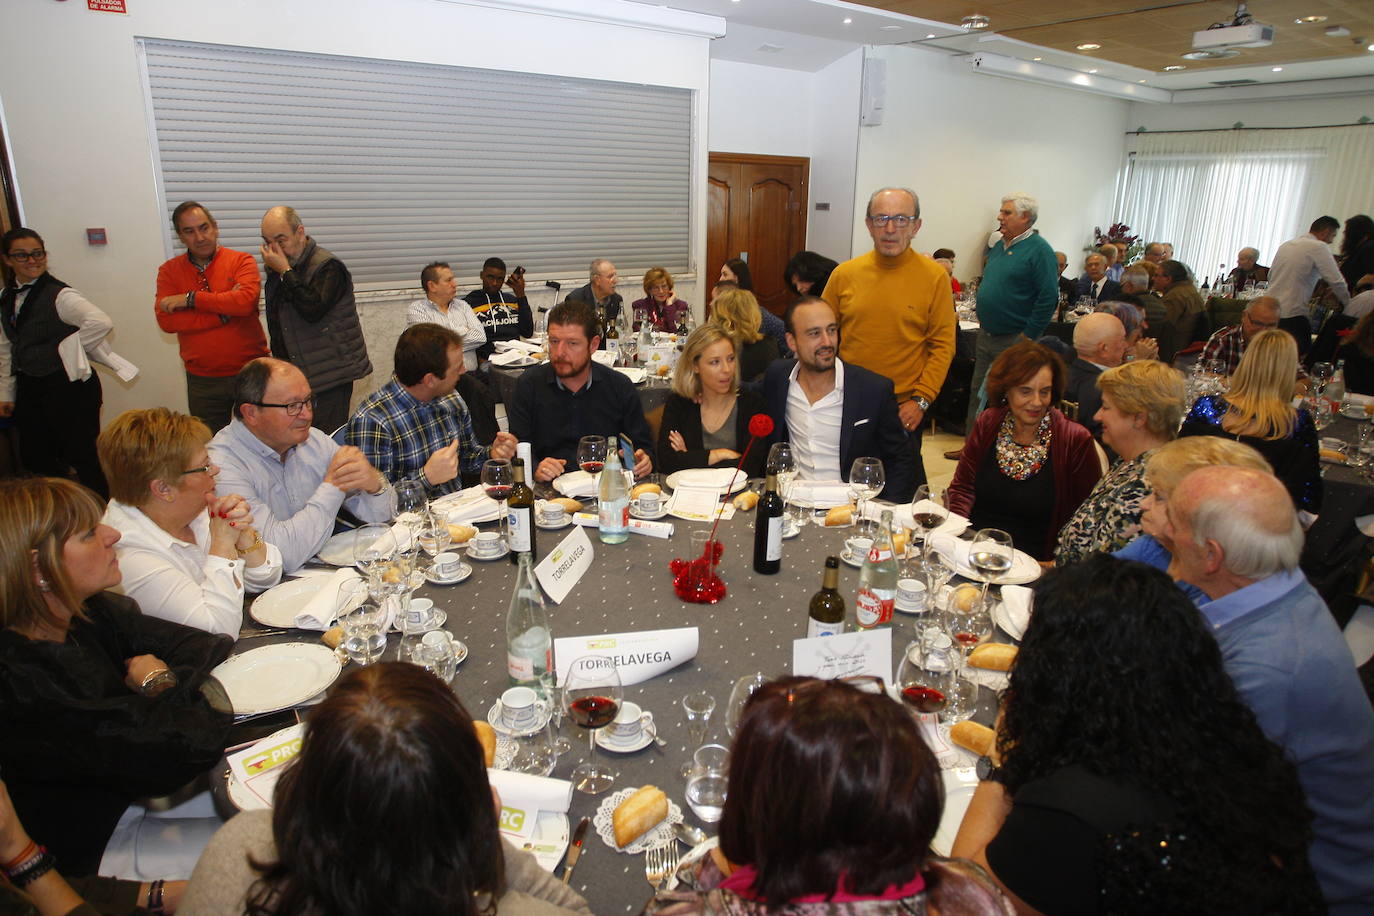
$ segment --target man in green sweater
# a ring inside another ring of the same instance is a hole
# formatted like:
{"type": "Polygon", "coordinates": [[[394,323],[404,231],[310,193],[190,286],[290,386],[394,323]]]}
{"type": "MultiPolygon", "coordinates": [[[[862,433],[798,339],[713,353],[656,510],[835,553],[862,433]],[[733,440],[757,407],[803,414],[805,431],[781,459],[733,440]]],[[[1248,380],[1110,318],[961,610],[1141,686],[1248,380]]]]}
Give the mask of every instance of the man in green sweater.
{"type": "Polygon", "coordinates": [[[983,277],[977,291],[977,313],[980,324],[975,351],[975,359],[965,431],[970,431],[983,405],[981,391],[988,369],[998,355],[1022,338],[1037,339],[1043,334],[1057,304],[1058,290],[1058,267],[1052,246],[1032,227],[1038,216],[1038,202],[1025,192],[1014,192],[1003,199],[997,216],[1001,240],[993,244],[987,252],[983,277]]]}

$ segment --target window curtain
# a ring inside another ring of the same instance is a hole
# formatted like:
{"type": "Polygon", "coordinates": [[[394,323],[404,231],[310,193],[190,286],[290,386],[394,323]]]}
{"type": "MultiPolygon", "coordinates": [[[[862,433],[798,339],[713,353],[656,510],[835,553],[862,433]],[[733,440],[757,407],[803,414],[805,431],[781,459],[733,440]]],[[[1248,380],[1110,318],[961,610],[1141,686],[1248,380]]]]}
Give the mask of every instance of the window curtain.
{"type": "Polygon", "coordinates": [[[1176,258],[1191,267],[1200,283],[1232,268],[1242,247],[1259,248],[1261,264],[1269,264],[1277,247],[1286,240],[1305,233],[1313,220],[1325,214],[1343,221],[1354,214],[1374,212],[1374,124],[1341,127],[1145,133],[1137,135],[1137,149],[1128,162],[1115,212],[1145,241],[1172,242],[1176,258]]]}

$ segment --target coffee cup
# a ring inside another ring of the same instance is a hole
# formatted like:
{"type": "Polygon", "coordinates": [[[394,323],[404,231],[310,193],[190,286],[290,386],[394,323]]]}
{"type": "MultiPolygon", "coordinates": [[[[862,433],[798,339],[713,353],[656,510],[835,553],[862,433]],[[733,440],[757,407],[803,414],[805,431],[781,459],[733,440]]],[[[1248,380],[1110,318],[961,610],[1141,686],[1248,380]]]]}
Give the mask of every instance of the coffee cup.
{"type": "Polygon", "coordinates": [[[641,709],[637,704],[630,701],[623,701],[615,720],[607,728],[609,740],[613,743],[626,745],[635,743],[641,739],[644,729],[651,727],[653,718],[652,713],[641,709]]]}
{"type": "Polygon", "coordinates": [[[444,552],[434,556],[433,567],[434,573],[439,577],[447,579],[457,576],[461,569],[461,557],[455,552],[444,552]]]}
{"type": "Polygon", "coordinates": [[[445,683],[450,681],[455,673],[458,659],[453,637],[444,630],[434,630],[425,634],[420,644],[413,652],[412,661],[424,667],[445,683]]]}
{"type": "Polygon", "coordinates": [[[637,510],[642,514],[649,515],[656,514],[660,511],[662,496],[660,493],[642,493],[637,500],[637,510]]]}
{"type": "Polygon", "coordinates": [[[922,601],[926,586],[921,580],[912,578],[898,579],[896,596],[897,600],[906,605],[913,605],[922,601]]]}
{"type": "Polygon", "coordinates": [[[474,536],[469,542],[468,552],[481,556],[490,556],[500,552],[502,544],[501,534],[494,532],[481,532],[474,536]]]}
{"type": "Polygon", "coordinates": [[[406,623],[409,628],[423,627],[425,623],[429,621],[433,613],[434,606],[432,600],[423,598],[416,598],[411,600],[410,604],[406,612],[406,623]]]}
{"type": "Polygon", "coordinates": [[[538,696],[533,689],[526,687],[512,687],[505,691],[497,702],[498,718],[503,727],[515,731],[526,730],[534,726],[539,717],[538,696]]]}
{"type": "Polygon", "coordinates": [[[567,514],[567,510],[561,505],[557,503],[549,502],[543,505],[540,512],[540,522],[546,525],[560,525],[566,520],[567,514]]]}
{"type": "Polygon", "coordinates": [[[862,560],[866,559],[872,544],[872,539],[864,537],[852,537],[845,540],[846,552],[850,558],[857,560],[862,560]]]}

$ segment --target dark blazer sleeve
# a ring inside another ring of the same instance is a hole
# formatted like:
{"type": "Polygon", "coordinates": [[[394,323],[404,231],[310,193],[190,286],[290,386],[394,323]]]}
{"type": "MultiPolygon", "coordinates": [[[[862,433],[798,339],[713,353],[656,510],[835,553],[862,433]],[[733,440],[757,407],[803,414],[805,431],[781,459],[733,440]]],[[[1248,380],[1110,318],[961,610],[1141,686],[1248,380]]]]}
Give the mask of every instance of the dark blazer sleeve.
{"type": "MultiPolygon", "coordinates": [[[[753,391],[743,390],[739,394],[736,427],[736,442],[741,452],[751,441],[748,425],[753,415],[768,412],[763,397],[753,391]]],[[[750,478],[764,475],[767,456],[771,442],[771,436],[761,439],[753,444],[745,458],[744,469],[750,478]]]]}
{"type": "Polygon", "coordinates": [[[986,409],[980,413],[963,446],[960,458],[946,493],[946,501],[949,511],[969,518],[974,504],[974,484],[978,468],[995,437],[995,431],[1005,415],[1005,408],[995,409],[986,409]]]}
{"type": "Polygon", "coordinates": [[[881,458],[884,465],[886,482],[880,498],[895,502],[909,501],[914,492],[915,467],[909,435],[900,421],[892,382],[885,377],[850,364],[845,364],[845,398],[841,436],[840,472],[842,479],[848,480],[849,468],[854,459],[868,455],[881,458]]]}
{"type": "Polygon", "coordinates": [[[704,447],[699,405],[673,392],[666,401],[659,432],[657,450],[660,457],[658,470],[666,475],[688,468],[702,468],[708,465],[709,452],[704,447]],[[674,450],[669,444],[668,435],[675,429],[682,437],[687,450],[683,452],[674,450]]]}
{"type": "Polygon", "coordinates": [[[771,364],[780,357],[776,341],[768,335],[764,335],[756,342],[742,346],[740,350],[740,377],[745,382],[752,382],[762,376],[771,364]]]}

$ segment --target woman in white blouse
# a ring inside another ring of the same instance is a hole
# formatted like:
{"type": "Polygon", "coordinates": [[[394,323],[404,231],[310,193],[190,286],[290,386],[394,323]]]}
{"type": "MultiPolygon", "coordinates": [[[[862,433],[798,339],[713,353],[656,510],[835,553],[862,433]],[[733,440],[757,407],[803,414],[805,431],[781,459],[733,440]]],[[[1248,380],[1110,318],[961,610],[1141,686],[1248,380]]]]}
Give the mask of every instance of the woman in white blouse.
{"type": "Polygon", "coordinates": [[[406,309],[406,327],[421,323],[434,323],[452,330],[462,336],[465,370],[472,371],[478,368],[477,350],[488,342],[486,329],[468,304],[457,296],[458,283],[448,263],[434,261],[423,269],[420,279],[427,298],[415,300],[406,309]]]}
{"type": "Polygon", "coordinates": [[[218,467],[211,463],[206,447],[211,433],[198,419],[162,408],[125,411],[103,430],[96,442],[100,460],[112,493],[103,521],[122,533],[116,550],[124,577],[119,591],[137,601],[146,614],[233,637],[240,631],[245,589],[257,593],[280,582],[283,558],[276,547],[266,544],[255,529],[247,501],[236,494],[221,496],[214,491],[218,467]]]}

